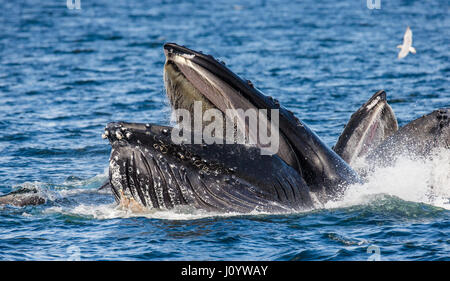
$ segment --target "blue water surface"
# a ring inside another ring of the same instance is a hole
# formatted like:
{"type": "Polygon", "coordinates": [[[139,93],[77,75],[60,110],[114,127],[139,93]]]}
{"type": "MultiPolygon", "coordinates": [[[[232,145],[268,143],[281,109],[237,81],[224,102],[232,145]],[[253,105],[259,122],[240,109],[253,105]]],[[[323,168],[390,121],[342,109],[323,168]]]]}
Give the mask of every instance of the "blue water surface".
{"type": "Polygon", "coordinates": [[[171,1],[81,0],[81,10],[67,8],[65,0],[0,0],[0,193],[5,194],[18,187],[36,187],[49,199],[43,206],[21,208],[0,206],[0,260],[102,259],[111,260],[362,260],[377,258],[384,260],[450,260],[450,178],[447,157],[432,163],[411,163],[398,167],[389,177],[381,176],[363,188],[375,190],[369,197],[304,213],[282,214],[227,215],[162,211],[140,216],[117,209],[111,194],[97,191],[107,175],[110,147],[100,136],[107,122],[120,121],[169,124],[170,114],[163,83],[164,42],[174,42],[208,53],[226,62],[231,69],[267,94],[273,96],[305,122],[330,146],[334,144],[351,114],[377,90],[384,89],[401,125],[441,107],[450,106],[449,82],[450,78],[450,22],[448,1],[381,1],[381,9],[367,9],[365,0],[289,1],[171,1]],[[407,26],[413,30],[413,45],[418,52],[398,61],[396,46],[400,44],[407,26]],[[432,181],[442,189],[428,201],[423,183],[432,181]],[[380,255],[375,257],[367,251],[370,246],[378,247],[380,255]],[[419,177],[427,167],[431,174],[419,177]],[[441,195],[442,201],[432,201],[441,195]]]}

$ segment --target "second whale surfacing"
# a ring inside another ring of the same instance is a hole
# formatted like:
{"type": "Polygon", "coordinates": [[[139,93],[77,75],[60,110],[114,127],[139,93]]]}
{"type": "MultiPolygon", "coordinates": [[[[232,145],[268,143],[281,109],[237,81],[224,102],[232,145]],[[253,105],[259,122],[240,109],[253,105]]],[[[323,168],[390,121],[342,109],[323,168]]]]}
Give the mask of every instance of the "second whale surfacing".
{"type": "Polygon", "coordinates": [[[381,166],[392,166],[398,157],[403,156],[414,159],[431,157],[433,153],[441,149],[450,149],[450,108],[441,108],[412,121],[400,128],[398,126],[397,121],[391,107],[387,103],[385,91],[378,91],[352,115],[344,130],[333,149],[346,161],[354,168],[362,168],[357,166],[363,164],[367,169],[358,172],[364,174],[374,167],[381,166]]]}

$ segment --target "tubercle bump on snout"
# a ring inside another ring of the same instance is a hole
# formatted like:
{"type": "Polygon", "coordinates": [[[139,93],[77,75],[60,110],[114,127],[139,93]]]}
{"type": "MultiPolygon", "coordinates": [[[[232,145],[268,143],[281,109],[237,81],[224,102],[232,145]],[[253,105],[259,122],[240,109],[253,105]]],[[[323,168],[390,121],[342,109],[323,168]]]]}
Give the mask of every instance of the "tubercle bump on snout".
{"type": "Polygon", "coordinates": [[[445,120],[449,119],[450,109],[440,109],[438,110],[437,111],[437,119],[440,120],[445,120]]]}
{"type": "Polygon", "coordinates": [[[442,129],[447,126],[450,125],[450,109],[444,109],[446,108],[437,110],[437,114],[436,117],[438,120],[439,124],[439,128],[442,129]]]}
{"type": "Polygon", "coordinates": [[[114,142],[125,143],[131,143],[136,142],[140,145],[142,140],[144,135],[154,135],[155,138],[157,133],[151,131],[151,125],[149,124],[127,123],[123,122],[112,122],[106,126],[102,135],[102,139],[108,139],[112,145],[114,142]]]}
{"type": "Polygon", "coordinates": [[[105,127],[104,132],[102,136],[103,139],[107,139],[112,143],[116,141],[120,141],[125,139],[124,138],[128,132],[124,129],[121,123],[120,122],[118,123],[110,123],[105,127]]]}

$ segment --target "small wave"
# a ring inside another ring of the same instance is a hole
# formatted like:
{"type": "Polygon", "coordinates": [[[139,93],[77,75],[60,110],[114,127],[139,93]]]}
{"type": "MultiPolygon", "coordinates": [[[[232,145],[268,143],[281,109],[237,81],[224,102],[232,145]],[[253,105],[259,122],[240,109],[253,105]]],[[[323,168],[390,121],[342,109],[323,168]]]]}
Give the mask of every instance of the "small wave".
{"type": "Polygon", "coordinates": [[[108,178],[108,170],[106,167],[103,172],[90,178],[86,179],[82,179],[75,176],[70,176],[66,178],[62,185],[64,187],[76,187],[86,189],[96,189],[100,187],[108,178]]]}
{"type": "Polygon", "coordinates": [[[341,234],[333,232],[331,232],[329,233],[323,234],[324,238],[334,241],[341,244],[345,246],[360,246],[369,242],[363,239],[358,239],[350,237],[347,237],[341,234]]]}

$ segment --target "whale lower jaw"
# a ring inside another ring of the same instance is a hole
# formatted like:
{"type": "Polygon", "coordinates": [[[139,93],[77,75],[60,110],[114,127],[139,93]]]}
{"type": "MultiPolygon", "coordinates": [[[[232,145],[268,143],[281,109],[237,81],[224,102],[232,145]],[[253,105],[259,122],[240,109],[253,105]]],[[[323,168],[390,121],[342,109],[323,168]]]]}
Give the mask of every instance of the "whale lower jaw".
{"type": "Polygon", "coordinates": [[[171,127],[130,123],[109,123],[105,130],[105,135],[111,143],[112,149],[109,166],[110,182],[116,200],[121,206],[138,211],[153,209],[169,209],[184,205],[207,211],[249,213],[254,211],[269,212],[284,212],[312,208],[312,202],[307,186],[297,172],[285,164],[276,156],[261,156],[258,148],[241,145],[216,145],[190,144],[175,144],[170,140],[171,127]],[[261,168],[247,169],[246,165],[253,162],[256,158],[261,168]],[[270,174],[264,173],[264,169],[273,170],[270,174]],[[251,176],[245,174],[248,169],[251,176]],[[274,166],[279,167],[275,173],[274,166]]]}

